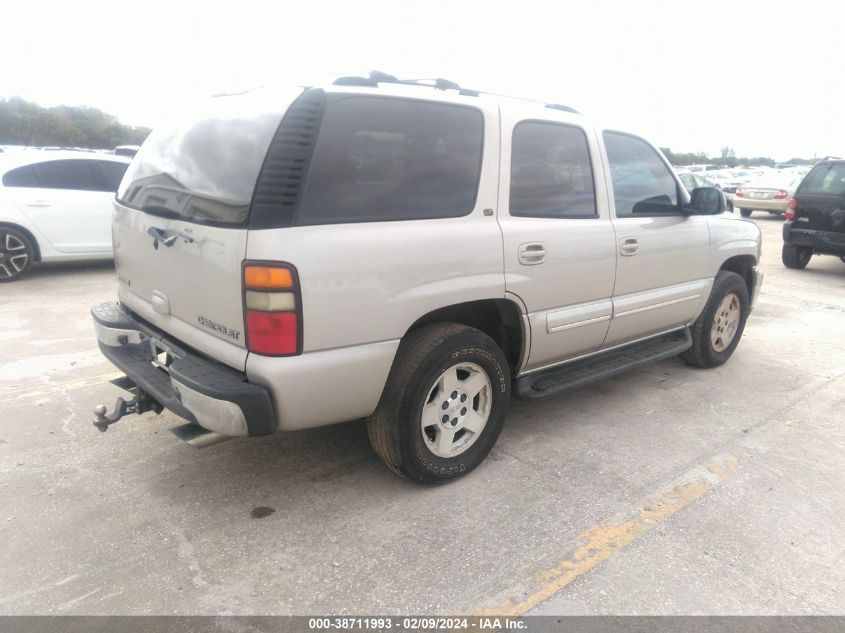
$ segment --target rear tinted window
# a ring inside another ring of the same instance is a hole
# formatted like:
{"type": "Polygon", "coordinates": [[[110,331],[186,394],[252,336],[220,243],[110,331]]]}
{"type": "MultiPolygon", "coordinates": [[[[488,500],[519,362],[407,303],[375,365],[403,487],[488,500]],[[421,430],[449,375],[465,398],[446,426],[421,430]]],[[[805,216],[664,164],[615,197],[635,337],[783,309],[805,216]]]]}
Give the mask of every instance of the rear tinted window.
{"type": "Polygon", "coordinates": [[[596,209],[592,171],[586,136],[583,130],[573,126],[543,122],[520,122],[513,131],[510,197],[510,214],[516,216],[560,218],[583,218],[596,216],[596,209]]]}
{"type": "Polygon", "coordinates": [[[144,143],[127,170],[118,190],[117,199],[127,206],[153,214],[205,224],[223,226],[240,225],[246,221],[256,180],[274,133],[286,108],[295,97],[295,93],[276,95],[263,90],[242,95],[219,97],[212,100],[205,111],[191,119],[154,130],[144,143]]]}
{"type": "Polygon", "coordinates": [[[297,220],[297,224],[320,224],[453,217],[468,214],[474,207],[479,178],[483,140],[483,117],[475,108],[410,100],[372,97],[344,97],[329,106],[324,115],[297,220]]]}
{"type": "Polygon", "coordinates": [[[807,194],[839,195],[845,194],[845,163],[827,163],[829,164],[818,165],[808,174],[800,187],[800,193],[807,194]]]}
{"type": "Polygon", "coordinates": [[[98,167],[100,171],[100,181],[101,191],[116,192],[121,181],[127,169],[128,164],[110,161],[96,161],[98,167]]]}

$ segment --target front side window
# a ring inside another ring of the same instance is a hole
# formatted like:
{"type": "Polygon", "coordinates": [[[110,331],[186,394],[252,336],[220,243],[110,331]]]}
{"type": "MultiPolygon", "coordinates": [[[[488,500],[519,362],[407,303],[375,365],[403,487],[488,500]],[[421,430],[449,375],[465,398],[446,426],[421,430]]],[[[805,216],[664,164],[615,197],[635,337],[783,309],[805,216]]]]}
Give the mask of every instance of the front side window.
{"type": "Polygon", "coordinates": [[[654,215],[661,215],[678,212],[678,195],[676,182],[669,169],[650,145],[641,139],[622,133],[605,131],[603,135],[610,166],[617,217],[626,217],[654,215]]]}
{"type": "Polygon", "coordinates": [[[74,190],[96,191],[101,189],[97,174],[91,160],[58,160],[39,163],[34,166],[40,188],[74,190]]]}
{"type": "Polygon", "coordinates": [[[518,124],[513,132],[511,170],[510,201],[510,212],[511,216],[562,218],[584,218],[597,216],[592,170],[585,132],[578,127],[554,123],[527,121],[518,124]]]}
{"type": "Polygon", "coordinates": [[[483,117],[476,108],[403,99],[353,96],[341,98],[329,106],[325,112],[296,222],[302,225],[456,217],[470,213],[474,208],[479,179],[483,141],[483,117]]]}
{"type": "Polygon", "coordinates": [[[816,166],[808,175],[800,187],[800,193],[807,194],[836,195],[841,195],[845,194],[845,163],[828,163],[816,166]]]}

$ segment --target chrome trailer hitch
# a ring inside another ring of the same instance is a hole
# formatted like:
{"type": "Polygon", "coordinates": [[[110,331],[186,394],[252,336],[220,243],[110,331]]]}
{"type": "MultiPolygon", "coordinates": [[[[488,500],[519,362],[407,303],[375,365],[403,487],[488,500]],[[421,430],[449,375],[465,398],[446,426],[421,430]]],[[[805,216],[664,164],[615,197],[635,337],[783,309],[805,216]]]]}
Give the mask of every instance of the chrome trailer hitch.
{"type": "Polygon", "coordinates": [[[157,414],[161,413],[163,407],[144,392],[137,389],[137,395],[128,401],[118,396],[113,411],[108,415],[106,405],[101,404],[95,407],[94,412],[96,418],[93,424],[99,431],[103,432],[107,431],[109,426],[117,422],[125,416],[131,414],[142,414],[149,411],[153,411],[157,414]]]}

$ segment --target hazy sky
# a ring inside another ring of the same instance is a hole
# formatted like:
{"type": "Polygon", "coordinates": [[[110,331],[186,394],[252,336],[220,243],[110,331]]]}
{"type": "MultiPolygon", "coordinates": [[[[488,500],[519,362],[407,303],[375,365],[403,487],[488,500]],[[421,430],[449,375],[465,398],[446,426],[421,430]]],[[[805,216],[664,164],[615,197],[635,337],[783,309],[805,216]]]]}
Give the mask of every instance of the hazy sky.
{"type": "Polygon", "coordinates": [[[285,2],[234,1],[228,2],[149,1],[21,0],[3,5],[3,27],[0,31],[0,96],[18,95],[46,106],[59,104],[90,105],[114,114],[127,123],[151,126],[203,96],[269,83],[308,83],[333,74],[362,74],[374,68],[404,77],[446,77],[468,87],[572,105],[600,123],[633,131],[674,150],[715,152],[730,144],[739,156],[768,155],[777,159],[845,154],[845,119],[839,115],[845,104],[843,37],[845,2],[655,1],[504,2],[378,1],[369,0],[285,2]]]}

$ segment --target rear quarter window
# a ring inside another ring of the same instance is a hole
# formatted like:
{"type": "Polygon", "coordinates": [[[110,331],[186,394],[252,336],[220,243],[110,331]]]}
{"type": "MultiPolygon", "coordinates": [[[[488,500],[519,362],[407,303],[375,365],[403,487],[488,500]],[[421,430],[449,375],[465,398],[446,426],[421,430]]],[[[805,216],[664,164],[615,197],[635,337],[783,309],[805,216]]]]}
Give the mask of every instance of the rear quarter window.
{"type": "Polygon", "coordinates": [[[455,217],[469,214],[474,209],[480,172],[483,141],[483,118],[481,112],[471,107],[394,98],[348,96],[330,103],[324,114],[296,223],[302,225],[455,217]]]}

